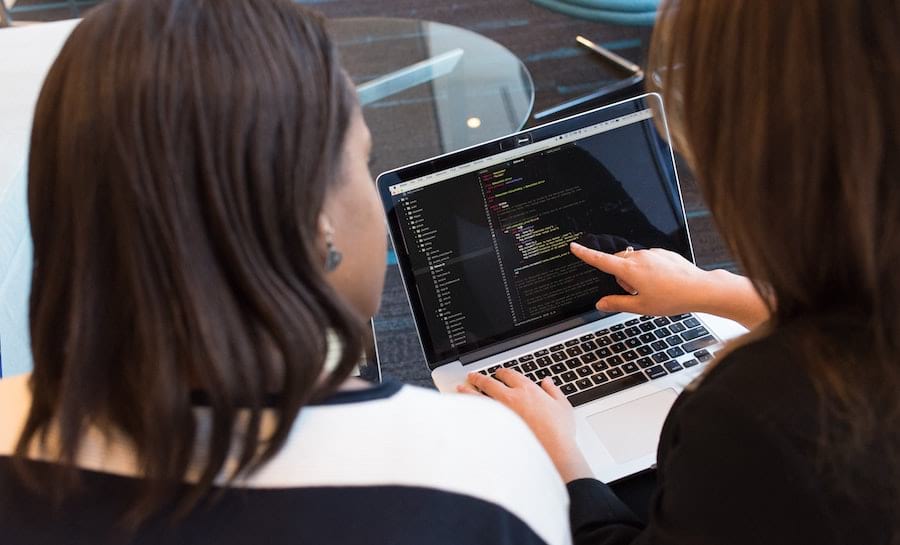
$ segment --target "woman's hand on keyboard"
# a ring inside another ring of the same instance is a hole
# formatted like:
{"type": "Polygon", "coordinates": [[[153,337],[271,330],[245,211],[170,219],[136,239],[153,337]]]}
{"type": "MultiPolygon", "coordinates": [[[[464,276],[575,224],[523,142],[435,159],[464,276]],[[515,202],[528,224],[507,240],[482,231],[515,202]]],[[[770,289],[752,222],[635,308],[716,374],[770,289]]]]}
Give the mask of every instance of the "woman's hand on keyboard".
{"type": "Polygon", "coordinates": [[[467,382],[456,389],[462,393],[487,395],[511,409],[523,419],[547,451],[565,482],[592,477],[592,473],[575,440],[575,422],[573,408],[562,391],[548,378],[536,384],[518,372],[505,368],[501,368],[494,373],[497,379],[477,373],[469,373],[467,382]]]}
{"type": "Polygon", "coordinates": [[[573,242],[570,247],[572,253],[587,264],[616,277],[619,284],[634,295],[608,295],[596,302],[596,309],[607,312],[627,312],[646,315],[663,316],[693,312],[705,312],[738,321],[750,329],[768,318],[768,310],[750,281],[744,277],[722,270],[706,271],[699,268],[677,253],[661,249],[639,250],[610,254],[590,249],[573,242]]]}

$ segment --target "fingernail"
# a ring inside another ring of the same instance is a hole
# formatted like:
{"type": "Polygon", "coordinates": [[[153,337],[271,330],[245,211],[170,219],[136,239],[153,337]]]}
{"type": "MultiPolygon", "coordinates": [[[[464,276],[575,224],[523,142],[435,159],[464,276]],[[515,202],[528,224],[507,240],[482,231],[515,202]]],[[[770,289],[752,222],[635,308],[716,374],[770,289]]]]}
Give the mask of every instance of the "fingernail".
{"type": "Polygon", "coordinates": [[[607,310],[608,308],[608,304],[605,300],[601,300],[596,303],[596,308],[599,310],[607,310]]]}
{"type": "Polygon", "coordinates": [[[576,242],[570,242],[570,249],[584,249],[584,246],[583,246],[576,242]]]}

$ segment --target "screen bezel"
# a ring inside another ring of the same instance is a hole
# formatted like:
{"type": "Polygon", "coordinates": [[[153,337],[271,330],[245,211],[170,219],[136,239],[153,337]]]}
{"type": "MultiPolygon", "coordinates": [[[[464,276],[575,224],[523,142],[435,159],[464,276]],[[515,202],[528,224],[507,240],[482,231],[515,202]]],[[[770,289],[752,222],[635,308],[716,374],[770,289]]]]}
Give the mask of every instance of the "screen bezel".
{"type": "Polygon", "coordinates": [[[677,198],[673,204],[677,209],[676,215],[685,237],[690,260],[695,263],[694,253],[684,206],[682,192],[672,149],[661,96],[655,93],[648,93],[535,127],[464,149],[408,165],[380,174],[375,181],[387,219],[389,233],[423,353],[430,371],[453,361],[469,361],[514,348],[553,334],[611,316],[616,313],[601,313],[593,310],[574,317],[562,318],[557,322],[519,336],[500,340],[488,347],[479,347],[461,355],[437,358],[428,331],[423,309],[418,299],[410,296],[416,292],[415,280],[405,244],[400,243],[403,237],[400,222],[389,188],[394,185],[508,151],[516,142],[525,141],[529,144],[535,143],[615,118],[621,114],[613,114],[616,108],[630,103],[635,106],[635,111],[647,108],[653,108],[664,132],[661,136],[668,153],[659,160],[666,161],[673,177],[677,198]],[[477,354],[478,358],[472,358],[472,354],[477,354]]]}

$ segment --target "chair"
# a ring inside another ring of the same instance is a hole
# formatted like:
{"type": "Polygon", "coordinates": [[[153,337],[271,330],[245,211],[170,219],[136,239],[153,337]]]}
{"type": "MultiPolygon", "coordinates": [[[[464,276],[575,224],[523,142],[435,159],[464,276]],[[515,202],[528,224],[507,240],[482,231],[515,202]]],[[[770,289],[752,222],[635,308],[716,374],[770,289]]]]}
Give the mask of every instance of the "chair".
{"type": "Polygon", "coordinates": [[[534,4],[577,18],[620,25],[639,26],[653,26],[655,19],[659,0],[531,0],[534,4]]]}

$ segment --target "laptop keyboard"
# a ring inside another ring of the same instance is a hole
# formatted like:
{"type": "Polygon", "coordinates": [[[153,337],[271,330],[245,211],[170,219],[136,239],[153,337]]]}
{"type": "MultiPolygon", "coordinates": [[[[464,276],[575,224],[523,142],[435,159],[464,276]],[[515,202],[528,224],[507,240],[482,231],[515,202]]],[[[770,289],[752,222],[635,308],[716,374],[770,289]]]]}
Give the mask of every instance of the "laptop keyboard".
{"type": "Polygon", "coordinates": [[[573,406],[578,406],[636,385],[666,376],[710,360],[712,356],[706,348],[718,342],[691,313],[665,317],[644,316],[566,341],[481,370],[482,374],[491,376],[503,366],[518,371],[534,382],[550,377],[559,386],[573,406]]]}

